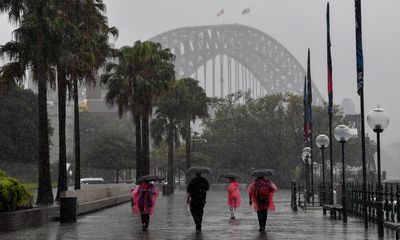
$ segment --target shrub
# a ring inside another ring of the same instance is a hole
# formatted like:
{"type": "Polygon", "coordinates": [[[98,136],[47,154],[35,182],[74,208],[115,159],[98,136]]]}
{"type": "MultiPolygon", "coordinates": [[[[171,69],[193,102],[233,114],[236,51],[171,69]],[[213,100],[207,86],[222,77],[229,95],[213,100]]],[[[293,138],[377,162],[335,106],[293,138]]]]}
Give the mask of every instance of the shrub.
{"type": "Polygon", "coordinates": [[[31,208],[33,203],[33,197],[32,193],[27,190],[24,185],[21,184],[17,179],[6,176],[4,172],[0,170],[0,212],[15,211],[21,209],[31,208]]]}

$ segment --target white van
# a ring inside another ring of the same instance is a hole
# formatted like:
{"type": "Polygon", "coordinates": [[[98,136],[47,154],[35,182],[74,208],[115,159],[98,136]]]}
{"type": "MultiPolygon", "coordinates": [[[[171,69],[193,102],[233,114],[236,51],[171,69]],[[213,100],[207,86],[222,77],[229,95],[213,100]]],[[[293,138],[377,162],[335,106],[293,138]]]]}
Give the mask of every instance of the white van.
{"type": "Polygon", "coordinates": [[[81,184],[104,184],[104,179],[102,178],[81,178],[80,181],[81,184]]]}

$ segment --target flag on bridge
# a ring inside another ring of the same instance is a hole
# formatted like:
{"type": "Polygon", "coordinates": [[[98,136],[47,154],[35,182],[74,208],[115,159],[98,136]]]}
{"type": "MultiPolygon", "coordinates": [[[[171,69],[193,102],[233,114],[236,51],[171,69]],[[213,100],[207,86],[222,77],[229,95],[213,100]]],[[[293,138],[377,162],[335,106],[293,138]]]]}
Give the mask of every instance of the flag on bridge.
{"type": "Polygon", "coordinates": [[[219,17],[224,15],[224,9],[223,9],[219,11],[216,16],[219,17]]]}
{"type": "Polygon", "coordinates": [[[328,104],[328,112],[331,116],[332,115],[333,109],[333,92],[332,73],[332,67],[331,48],[330,29],[330,16],[329,1],[327,4],[326,21],[327,19],[327,76],[328,84],[327,82],[328,88],[328,99],[329,97],[328,104]]]}
{"type": "Polygon", "coordinates": [[[308,110],[307,119],[307,129],[308,141],[311,142],[312,142],[312,124],[313,120],[312,113],[312,86],[311,73],[310,54],[310,49],[308,49],[307,71],[307,106],[308,110]]]}
{"type": "Polygon", "coordinates": [[[357,70],[357,91],[359,95],[360,95],[363,90],[364,82],[364,71],[363,56],[362,35],[362,28],[361,7],[361,0],[355,0],[355,15],[356,35],[356,50],[357,70]]]}
{"type": "Polygon", "coordinates": [[[242,15],[244,15],[250,13],[250,7],[247,8],[242,11],[242,15]]]}

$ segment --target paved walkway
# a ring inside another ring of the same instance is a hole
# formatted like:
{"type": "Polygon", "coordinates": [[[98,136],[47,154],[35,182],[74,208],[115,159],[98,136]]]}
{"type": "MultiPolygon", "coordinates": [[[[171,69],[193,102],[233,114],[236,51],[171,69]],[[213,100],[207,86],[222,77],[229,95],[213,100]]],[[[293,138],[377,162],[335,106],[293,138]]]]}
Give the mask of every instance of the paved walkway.
{"type": "MultiPolygon", "coordinates": [[[[259,234],[258,229],[256,215],[248,205],[248,196],[242,192],[242,207],[238,210],[237,220],[229,221],[229,212],[225,204],[225,191],[209,191],[205,214],[202,233],[196,235],[192,218],[188,212],[185,202],[185,193],[180,191],[173,196],[159,198],[155,214],[152,218],[148,232],[141,232],[140,217],[131,214],[130,203],[107,209],[79,217],[78,223],[61,225],[55,222],[36,228],[0,235],[0,240],[25,240],[29,239],[42,240],[104,240],[131,240],[142,239],[146,240],[177,239],[187,240],[194,239],[208,240],[221,239],[237,240],[248,239],[257,239],[280,240],[284,239],[309,240],[347,240],[377,240],[376,226],[372,225],[369,230],[365,231],[361,220],[350,217],[346,226],[340,221],[335,221],[322,215],[322,211],[312,210],[305,212],[300,210],[297,214],[289,208],[290,192],[286,191],[280,191],[276,195],[277,212],[270,213],[267,225],[267,230],[266,234],[259,234]]],[[[395,239],[395,233],[387,229],[385,239],[395,239]]]]}

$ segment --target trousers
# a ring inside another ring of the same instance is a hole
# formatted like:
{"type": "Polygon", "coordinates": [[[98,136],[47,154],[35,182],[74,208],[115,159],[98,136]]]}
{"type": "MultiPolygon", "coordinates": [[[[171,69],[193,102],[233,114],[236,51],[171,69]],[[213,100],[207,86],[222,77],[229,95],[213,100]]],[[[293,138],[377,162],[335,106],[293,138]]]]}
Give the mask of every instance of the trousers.
{"type": "Polygon", "coordinates": [[[204,210],[205,203],[190,203],[190,208],[191,214],[193,218],[196,225],[196,227],[201,227],[204,210]]]}
{"type": "Polygon", "coordinates": [[[264,210],[257,211],[258,218],[260,229],[265,229],[267,219],[268,211],[267,209],[262,209],[264,210]]]}

